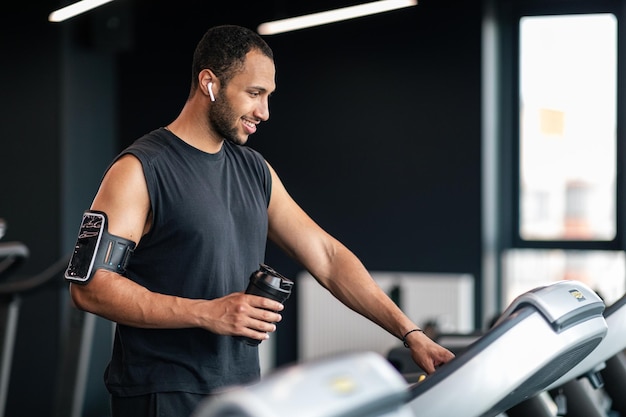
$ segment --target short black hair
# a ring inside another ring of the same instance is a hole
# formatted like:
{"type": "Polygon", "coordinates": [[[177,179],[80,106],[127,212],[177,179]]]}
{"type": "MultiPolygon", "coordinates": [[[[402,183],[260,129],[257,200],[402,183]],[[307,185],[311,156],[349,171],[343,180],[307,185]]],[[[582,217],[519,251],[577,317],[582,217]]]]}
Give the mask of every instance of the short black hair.
{"type": "Polygon", "coordinates": [[[207,30],[197,45],[193,56],[191,89],[190,96],[194,93],[198,85],[198,74],[204,69],[211,69],[219,79],[222,84],[226,85],[236,72],[242,69],[245,61],[246,54],[252,50],[258,50],[273,61],[273,51],[265,41],[255,32],[247,28],[235,25],[219,25],[207,30]]]}

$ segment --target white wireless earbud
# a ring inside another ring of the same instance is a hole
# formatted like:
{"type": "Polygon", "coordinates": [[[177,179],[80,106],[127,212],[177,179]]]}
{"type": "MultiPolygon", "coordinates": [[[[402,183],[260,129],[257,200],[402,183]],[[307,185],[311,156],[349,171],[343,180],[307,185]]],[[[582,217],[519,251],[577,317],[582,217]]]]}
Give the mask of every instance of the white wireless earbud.
{"type": "Polygon", "coordinates": [[[213,102],[215,101],[215,97],[213,93],[212,88],[213,83],[211,82],[210,81],[207,85],[207,89],[211,100],[213,102]]]}

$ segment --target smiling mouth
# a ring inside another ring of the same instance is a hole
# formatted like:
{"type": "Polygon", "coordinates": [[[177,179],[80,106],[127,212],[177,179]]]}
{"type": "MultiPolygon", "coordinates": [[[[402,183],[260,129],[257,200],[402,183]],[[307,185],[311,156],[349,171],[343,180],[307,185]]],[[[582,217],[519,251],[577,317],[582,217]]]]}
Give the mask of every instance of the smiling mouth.
{"type": "Polygon", "coordinates": [[[248,133],[249,134],[255,133],[257,129],[257,123],[255,123],[251,121],[246,119],[242,119],[242,122],[248,133]]]}

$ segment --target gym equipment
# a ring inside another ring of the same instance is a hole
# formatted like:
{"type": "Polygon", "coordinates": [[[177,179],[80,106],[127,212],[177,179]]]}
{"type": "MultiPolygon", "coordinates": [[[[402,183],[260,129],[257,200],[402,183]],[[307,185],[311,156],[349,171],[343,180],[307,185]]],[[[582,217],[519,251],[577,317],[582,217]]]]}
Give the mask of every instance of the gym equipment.
{"type": "MultiPolygon", "coordinates": [[[[17,323],[19,308],[19,300],[9,294],[5,293],[1,290],[3,283],[0,283],[0,318],[1,324],[0,345],[2,350],[0,357],[0,415],[4,415],[4,410],[6,405],[10,372],[12,362],[13,350],[17,327],[17,323]]],[[[2,242],[0,248],[0,279],[4,279],[8,276],[28,257],[29,253],[26,246],[18,242],[2,242]]]]}
{"type": "Polygon", "coordinates": [[[18,242],[2,242],[0,246],[0,292],[0,326],[1,336],[0,389],[0,416],[4,416],[7,398],[14,346],[16,337],[21,297],[24,293],[37,289],[50,282],[56,277],[60,277],[68,262],[68,257],[61,259],[40,273],[30,277],[16,279],[12,277],[13,272],[29,255],[28,247],[18,242]]]}
{"type": "Polygon", "coordinates": [[[90,368],[92,366],[93,354],[97,340],[98,326],[102,325],[105,331],[110,325],[111,345],[116,324],[93,314],[79,309],[71,305],[67,312],[67,325],[66,334],[63,339],[64,343],[60,358],[58,378],[54,397],[55,401],[50,417],[82,417],[88,392],[90,368]]]}
{"type": "Polygon", "coordinates": [[[408,404],[416,416],[440,417],[457,416],[495,416],[530,397],[537,395],[589,354],[601,342],[607,331],[607,324],[602,314],[605,307],[599,296],[582,283],[574,281],[559,281],[527,292],[516,298],[495,323],[481,338],[466,348],[462,354],[420,383],[414,385],[411,389],[413,398],[408,404]],[[454,401],[449,400],[450,392],[454,392],[454,401]]]}
{"type": "MultiPolygon", "coordinates": [[[[15,341],[16,341],[20,307],[22,296],[32,291],[36,291],[51,285],[66,285],[63,273],[68,265],[72,254],[67,254],[38,274],[26,277],[15,277],[13,273],[29,256],[29,249],[21,242],[0,242],[0,377],[0,417],[5,416],[15,341]]],[[[80,417],[84,406],[93,340],[97,318],[92,314],[84,312],[70,306],[66,316],[67,333],[62,336],[63,347],[61,351],[53,408],[50,415],[57,417],[80,417]]],[[[0,239],[6,223],[0,219],[0,239]]]]}
{"type": "Polygon", "coordinates": [[[604,314],[608,327],[607,333],[598,347],[573,368],[547,388],[549,390],[560,386],[574,379],[584,376],[588,378],[594,387],[599,388],[603,383],[599,370],[604,368],[607,360],[626,348],[626,294],[616,302],[606,308],[604,314]]]}
{"type": "Polygon", "coordinates": [[[441,417],[459,416],[468,417],[493,417],[530,397],[538,394],[568,371],[598,346],[607,331],[607,324],[603,316],[604,304],[597,294],[578,281],[560,281],[523,294],[511,303],[492,328],[451,361],[420,382],[408,384],[397,370],[388,362],[386,371],[379,359],[369,353],[359,357],[337,358],[328,361],[297,365],[272,374],[258,384],[233,388],[226,392],[207,398],[198,408],[192,417],[215,417],[219,416],[240,417],[283,417],[296,415],[306,417],[388,416],[441,417]],[[333,377],[343,378],[347,372],[352,372],[345,385],[351,388],[342,393],[334,389],[333,377]],[[398,408],[398,401],[404,401],[403,405],[398,408]]]}
{"type": "Polygon", "coordinates": [[[626,387],[626,353],[623,350],[607,360],[605,368],[600,371],[605,382],[604,389],[612,401],[612,409],[617,412],[622,416],[626,416],[626,396],[624,396],[624,387],[626,387]]]}
{"type": "Polygon", "coordinates": [[[4,279],[9,276],[12,271],[20,266],[29,256],[29,250],[25,245],[19,242],[0,242],[0,279],[4,279]]]}
{"type": "MultiPolygon", "coordinates": [[[[608,374],[610,378],[621,379],[620,374],[619,357],[610,362],[614,369],[609,368],[609,361],[618,354],[624,355],[622,352],[626,347],[626,294],[617,301],[605,309],[604,316],[608,326],[607,333],[597,348],[570,370],[546,389],[552,393],[554,397],[560,396],[566,408],[568,417],[605,417],[607,412],[600,407],[596,398],[589,393],[594,389],[604,388],[607,392],[623,386],[623,381],[606,384],[603,375],[608,374]]],[[[527,414],[523,410],[527,405],[521,404],[506,412],[511,417],[523,416],[527,414]]],[[[530,398],[524,403],[538,403],[544,400],[539,398],[530,398]]],[[[535,417],[550,416],[553,414],[544,414],[534,413],[535,417]]],[[[623,394],[619,393],[615,399],[619,402],[623,394]]]]}
{"type": "MultiPolygon", "coordinates": [[[[10,295],[1,290],[5,280],[28,258],[29,254],[28,248],[23,244],[19,242],[1,242],[0,247],[0,347],[2,349],[0,353],[0,415],[3,415],[7,400],[8,386],[12,361],[14,343],[16,334],[19,308],[19,301],[10,295]]],[[[5,225],[3,221],[2,230],[4,231],[5,225]]]]}
{"type": "Polygon", "coordinates": [[[192,417],[295,417],[328,417],[332,416],[377,417],[384,416],[413,417],[409,410],[402,410],[408,395],[407,384],[400,374],[381,356],[372,352],[345,354],[291,366],[278,370],[271,374],[262,382],[251,386],[234,388],[223,393],[214,399],[207,399],[193,412],[192,417]]]}
{"type": "MultiPolygon", "coordinates": [[[[408,349],[401,345],[388,350],[387,359],[403,376],[407,382],[412,383],[417,382],[427,374],[414,362],[408,349]]],[[[432,336],[437,343],[451,351],[456,356],[461,355],[468,347],[482,336],[484,332],[474,332],[465,334],[459,333],[445,333],[432,336]]]]}
{"type": "Polygon", "coordinates": [[[547,391],[543,391],[537,395],[525,400],[509,409],[505,413],[506,417],[555,417],[560,410],[547,391]]]}

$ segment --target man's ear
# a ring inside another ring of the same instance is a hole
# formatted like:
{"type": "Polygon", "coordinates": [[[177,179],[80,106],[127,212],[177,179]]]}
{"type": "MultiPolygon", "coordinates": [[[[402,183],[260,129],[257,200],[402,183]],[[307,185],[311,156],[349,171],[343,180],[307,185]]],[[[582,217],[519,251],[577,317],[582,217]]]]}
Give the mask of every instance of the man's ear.
{"type": "Polygon", "coordinates": [[[204,94],[210,97],[210,99],[213,103],[215,100],[215,91],[219,89],[219,81],[213,72],[209,69],[205,69],[199,73],[199,88],[202,92],[204,94]]]}

